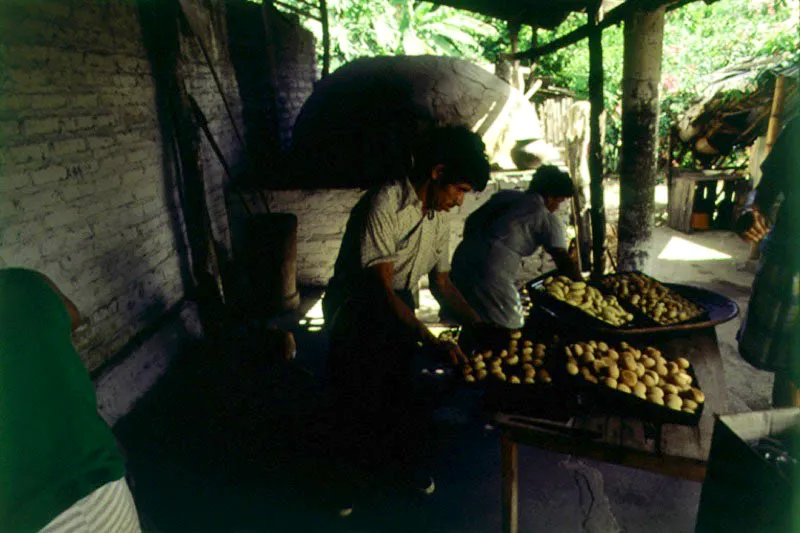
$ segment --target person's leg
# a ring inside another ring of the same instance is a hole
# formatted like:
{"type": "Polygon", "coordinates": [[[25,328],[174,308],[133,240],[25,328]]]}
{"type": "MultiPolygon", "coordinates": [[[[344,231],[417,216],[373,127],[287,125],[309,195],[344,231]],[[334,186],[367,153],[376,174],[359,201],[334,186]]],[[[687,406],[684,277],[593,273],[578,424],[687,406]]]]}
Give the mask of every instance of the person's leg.
{"type": "Polygon", "coordinates": [[[773,408],[788,407],[796,407],[800,406],[800,392],[788,375],[782,372],[776,372],[774,375],[774,382],[772,394],[772,398],[773,408]]]}

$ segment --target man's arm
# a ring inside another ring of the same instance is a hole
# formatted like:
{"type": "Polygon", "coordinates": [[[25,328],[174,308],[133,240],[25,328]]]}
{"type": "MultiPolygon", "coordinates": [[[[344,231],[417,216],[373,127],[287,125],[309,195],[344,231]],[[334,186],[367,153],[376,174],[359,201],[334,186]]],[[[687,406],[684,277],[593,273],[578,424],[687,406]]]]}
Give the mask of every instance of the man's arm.
{"type": "Polygon", "coordinates": [[[429,283],[431,291],[435,298],[454,314],[457,321],[462,325],[471,326],[481,321],[479,316],[466,301],[460,292],[450,279],[449,272],[439,272],[434,270],[429,275],[429,283]]]}
{"type": "Polygon", "coordinates": [[[414,313],[397,295],[392,287],[392,283],[394,275],[394,263],[383,262],[367,268],[368,276],[378,287],[377,293],[385,297],[385,302],[391,312],[416,340],[423,345],[447,352],[450,360],[454,364],[467,361],[465,356],[457,346],[444,345],[421,321],[417,319],[414,313]]]}
{"type": "Polygon", "coordinates": [[[567,250],[562,248],[549,248],[547,251],[554,261],[559,272],[573,280],[578,281],[584,281],[577,263],[570,256],[567,250]]]}

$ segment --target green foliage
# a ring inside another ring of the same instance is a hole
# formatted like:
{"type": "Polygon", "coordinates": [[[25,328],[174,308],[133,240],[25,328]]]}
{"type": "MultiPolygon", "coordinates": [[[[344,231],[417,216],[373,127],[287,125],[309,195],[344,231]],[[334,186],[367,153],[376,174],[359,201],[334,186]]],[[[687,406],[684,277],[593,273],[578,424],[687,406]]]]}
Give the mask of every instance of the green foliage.
{"type": "MultiPolygon", "coordinates": [[[[707,75],[727,65],[752,57],[780,55],[787,61],[800,61],[800,37],[797,26],[799,0],[719,0],[711,4],[697,1],[667,14],[664,38],[660,127],[662,146],[666,146],[666,134],[678,116],[692,104],[705,86],[707,75]]],[[[459,57],[477,62],[494,62],[500,54],[510,52],[510,38],[506,22],[430,3],[410,0],[328,0],[331,38],[331,70],[358,57],[382,55],[429,54],[459,57]]],[[[607,171],[614,172],[618,165],[621,119],[621,92],[624,40],[622,26],[606,28],[603,33],[604,92],[606,115],[605,157],[607,171]]],[[[542,58],[537,62],[535,74],[549,79],[553,85],[570,89],[580,98],[588,98],[588,41],[583,41],[542,58]]],[[[538,45],[543,45],[587,23],[585,13],[573,13],[554,31],[537,30],[538,45]]],[[[311,19],[301,18],[302,23],[315,34],[320,62],[322,57],[322,25],[311,19]]],[[[524,50],[531,46],[534,30],[524,25],[519,32],[519,47],[524,50]]],[[[309,7],[294,0],[282,0],[305,9],[309,7]]]]}
{"type": "MultiPolygon", "coordinates": [[[[707,76],[720,68],[753,57],[780,55],[784,60],[797,62],[800,57],[800,35],[797,28],[798,0],[720,0],[712,4],[696,2],[666,14],[662,70],[661,114],[659,124],[662,147],[666,146],[668,131],[677,118],[696,101],[706,85],[707,76]]],[[[606,167],[611,173],[617,168],[620,143],[620,111],[624,40],[622,27],[611,27],[603,32],[604,91],[607,120],[605,152],[606,167]]],[[[550,77],[554,83],[575,91],[578,97],[588,97],[588,42],[583,41],[542,59],[537,68],[537,74],[550,77]]],[[[539,31],[541,44],[549,42],[585,23],[585,14],[573,14],[554,32],[539,31]]]]}
{"type": "MultiPolygon", "coordinates": [[[[494,27],[483,18],[468,15],[463,11],[426,2],[416,2],[412,0],[329,0],[328,5],[331,40],[331,70],[356,58],[383,55],[417,55],[426,54],[458,57],[478,62],[484,61],[485,53],[483,43],[498,40],[498,35],[494,27]]],[[[315,36],[317,47],[317,58],[322,59],[322,28],[320,22],[305,18],[302,22],[315,36]]],[[[288,4],[302,6],[295,0],[283,0],[288,4]]]]}

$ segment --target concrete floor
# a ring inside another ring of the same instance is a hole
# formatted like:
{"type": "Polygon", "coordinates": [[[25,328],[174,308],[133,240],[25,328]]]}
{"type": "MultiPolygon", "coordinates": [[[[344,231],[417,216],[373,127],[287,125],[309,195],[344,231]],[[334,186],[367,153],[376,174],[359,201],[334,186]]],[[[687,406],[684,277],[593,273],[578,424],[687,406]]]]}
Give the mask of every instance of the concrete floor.
{"type": "MultiPolygon", "coordinates": [[[[327,467],[321,379],[328,339],[313,318],[299,325],[300,313],[273,321],[296,335],[297,359],[289,367],[272,365],[263,360],[262,345],[252,330],[235,335],[219,349],[202,346],[190,347],[165,377],[114,429],[127,453],[137,501],[147,531],[390,532],[489,532],[501,529],[498,433],[481,414],[479,393],[432,381],[429,390],[438,398],[435,468],[437,492],[428,498],[377,487],[357,501],[354,514],[347,519],[337,518],[332,501],[337,488],[326,481],[327,467]]],[[[693,531],[701,484],[522,447],[520,451],[520,532],[684,532],[693,531]]],[[[744,261],[748,248],[731,233],[711,232],[689,236],[659,227],[653,239],[654,260],[648,271],[661,280],[689,283],[716,290],[746,304],[754,269],[744,261]]],[[[735,353],[738,319],[717,328],[734,410],[768,408],[771,375],[754,370],[735,353]]],[[[304,299],[304,314],[320,294],[311,290],[304,299]]]]}

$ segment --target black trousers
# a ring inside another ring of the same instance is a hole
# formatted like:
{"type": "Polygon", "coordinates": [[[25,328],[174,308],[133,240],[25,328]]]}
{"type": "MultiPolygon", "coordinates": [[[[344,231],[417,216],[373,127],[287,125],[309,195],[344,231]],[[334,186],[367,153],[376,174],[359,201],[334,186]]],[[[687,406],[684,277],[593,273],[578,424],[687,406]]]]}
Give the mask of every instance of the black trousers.
{"type": "Polygon", "coordinates": [[[421,395],[412,373],[412,362],[419,349],[388,310],[377,304],[375,299],[362,298],[344,303],[329,324],[330,348],[327,370],[330,404],[336,427],[331,451],[351,465],[365,470],[370,474],[391,471],[401,476],[408,475],[416,468],[426,466],[430,448],[430,407],[421,395]]]}

